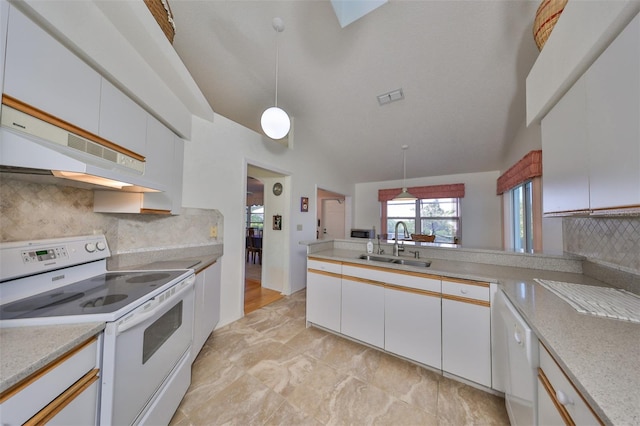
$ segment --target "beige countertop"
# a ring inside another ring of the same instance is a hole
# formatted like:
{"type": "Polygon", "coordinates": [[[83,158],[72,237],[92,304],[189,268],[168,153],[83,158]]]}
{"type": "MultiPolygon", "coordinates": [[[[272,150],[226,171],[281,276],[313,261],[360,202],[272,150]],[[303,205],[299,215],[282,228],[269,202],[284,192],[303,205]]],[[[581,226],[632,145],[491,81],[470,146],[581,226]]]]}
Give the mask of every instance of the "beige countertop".
{"type": "Polygon", "coordinates": [[[101,332],[106,324],[99,322],[93,323],[5,328],[0,328],[0,393],[4,391],[66,353],[91,337],[101,332]]]}
{"type": "Polygon", "coordinates": [[[468,279],[496,282],[520,312],[542,342],[547,346],[588,402],[605,423],[616,425],[640,425],[640,324],[580,314],[565,302],[533,280],[536,278],[590,285],[607,286],[607,284],[580,273],[554,271],[449,260],[429,259],[432,263],[429,268],[414,267],[367,261],[358,259],[361,251],[338,249],[328,249],[313,253],[308,256],[354,263],[388,267],[392,269],[417,271],[429,274],[468,279]]]}

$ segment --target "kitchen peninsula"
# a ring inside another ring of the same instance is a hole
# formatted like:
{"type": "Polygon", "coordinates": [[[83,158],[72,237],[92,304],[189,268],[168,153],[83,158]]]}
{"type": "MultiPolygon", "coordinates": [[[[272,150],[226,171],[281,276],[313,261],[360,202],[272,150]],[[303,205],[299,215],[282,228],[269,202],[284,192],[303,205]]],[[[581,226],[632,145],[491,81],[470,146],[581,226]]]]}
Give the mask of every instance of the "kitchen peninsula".
{"type": "MultiPolygon", "coordinates": [[[[359,259],[366,250],[365,243],[352,240],[336,240],[304,243],[308,248],[308,260],[313,261],[368,268],[423,274],[443,279],[457,279],[493,283],[502,289],[531,327],[540,341],[548,350],[600,420],[606,424],[637,424],[640,420],[640,372],[637,368],[638,343],[640,339],[640,324],[580,314],[562,300],[536,282],[535,278],[607,287],[607,283],[600,281],[582,273],[582,258],[572,256],[535,255],[457,248],[451,249],[422,245],[414,248],[420,251],[420,259],[431,261],[430,267],[417,267],[359,259]]],[[[494,370],[492,388],[500,391],[494,370]]],[[[308,287],[308,305],[314,303],[308,287]]],[[[382,245],[386,253],[391,253],[390,245],[382,245]]],[[[402,258],[413,259],[409,252],[402,258]]]]}

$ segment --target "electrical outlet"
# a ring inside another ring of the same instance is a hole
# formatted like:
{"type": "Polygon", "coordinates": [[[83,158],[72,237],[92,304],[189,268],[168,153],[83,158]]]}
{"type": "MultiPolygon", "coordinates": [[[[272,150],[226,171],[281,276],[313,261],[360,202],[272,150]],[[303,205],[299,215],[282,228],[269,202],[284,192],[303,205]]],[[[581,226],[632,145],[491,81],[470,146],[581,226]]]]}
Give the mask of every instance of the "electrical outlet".
{"type": "Polygon", "coordinates": [[[301,224],[297,224],[297,231],[302,231],[303,229],[303,225],[301,224]]]}
{"type": "Polygon", "coordinates": [[[213,238],[217,238],[218,233],[217,226],[211,226],[210,229],[210,237],[213,238]]]}

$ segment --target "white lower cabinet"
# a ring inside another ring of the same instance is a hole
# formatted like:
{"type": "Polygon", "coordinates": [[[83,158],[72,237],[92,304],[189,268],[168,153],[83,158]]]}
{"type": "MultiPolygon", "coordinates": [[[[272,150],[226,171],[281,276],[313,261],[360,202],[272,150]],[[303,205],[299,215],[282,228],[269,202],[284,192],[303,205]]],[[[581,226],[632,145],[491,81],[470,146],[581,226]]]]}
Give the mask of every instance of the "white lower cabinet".
{"type": "MultiPolygon", "coordinates": [[[[394,288],[386,287],[385,292],[385,350],[426,365],[439,369],[441,368],[441,299],[439,293],[435,294],[406,288],[394,288]]],[[[439,289],[440,280],[431,280],[436,282],[439,289]]]]}
{"type": "Polygon", "coordinates": [[[307,262],[307,304],[306,315],[307,321],[337,332],[341,332],[341,306],[342,294],[341,273],[342,267],[340,262],[320,261],[309,259],[307,262]]]}
{"type": "Polygon", "coordinates": [[[221,272],[220,261],[218,260],[210,266],[196,274],[194,318],[193,343],[191,351],[193,362],[216,326],[220,317],[220,312],[221,272]]]}
{"type": "Polygon", "coordinates": [[[446,372],[491,388],[491,356],[490,287],[489,283],[459,280],[442,279],[442,369],[446,372]]]}
{"type": "Polygon", "coordinates": [[[343,274],[342,281],[342,305],[341,314],[342,318],[341,329],[342,333],[356,339],[380,348],[384,348],[385,326],[385,290],[382,283],[361,279],[343,274]]]}
{"type": "Polygon", "coordinates": [[[0,418],[3,425],[33,425],[40,424],[63,425],[90,425],[97,424],[98,394],[100,356],[98,350],[100,343],[98,337],[93,337],[44,367],[0,395],[0,418]]]}
{"type": "Polygon", "coordinates": [[[447,278],[411,271],[396,270],[380,267],[309,258],[307,274],[307,321],[413,361],[437,369],[490,388],[492,383],[491,332],[491,294],[496,284],[447,278]]]}
{"type": "Polygon", "coordinates": [[[549,353],[542,342],[540,342],[539,349],[538,392],[538,424],[547,426],[564,425],[598,425],[603,423],[594,412],[549,353]]]}

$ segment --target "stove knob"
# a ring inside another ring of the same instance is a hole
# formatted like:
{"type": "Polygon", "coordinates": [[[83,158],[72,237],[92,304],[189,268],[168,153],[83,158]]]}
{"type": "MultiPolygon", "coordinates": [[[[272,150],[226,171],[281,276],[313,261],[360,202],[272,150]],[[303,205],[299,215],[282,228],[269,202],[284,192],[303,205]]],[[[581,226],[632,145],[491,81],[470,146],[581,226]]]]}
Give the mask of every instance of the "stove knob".
{"type": "Polygon", "coordinates": [[[96,251],[96,244],[94,243],[87,243],[85,246],[85,250],[90,253],[92,253],[96,251]]]}
{"type": "Polygon", "coordinates": [[[98,243],[97,241],[96,248],[100,251],[104,251],[106,249],[106,245],[103,241],[99,241],[98,243]]]}

